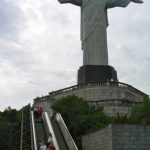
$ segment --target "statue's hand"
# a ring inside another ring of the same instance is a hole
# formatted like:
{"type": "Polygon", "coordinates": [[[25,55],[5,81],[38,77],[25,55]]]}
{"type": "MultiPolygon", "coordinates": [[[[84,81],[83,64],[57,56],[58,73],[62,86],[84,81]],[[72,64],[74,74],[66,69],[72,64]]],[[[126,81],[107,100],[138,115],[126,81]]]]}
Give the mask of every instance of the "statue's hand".
{"type": "Polygon", "coordinates": [[[132,0],[132,2],[137,3],[143,3],[143,1],[141,0],[132,0]]]}

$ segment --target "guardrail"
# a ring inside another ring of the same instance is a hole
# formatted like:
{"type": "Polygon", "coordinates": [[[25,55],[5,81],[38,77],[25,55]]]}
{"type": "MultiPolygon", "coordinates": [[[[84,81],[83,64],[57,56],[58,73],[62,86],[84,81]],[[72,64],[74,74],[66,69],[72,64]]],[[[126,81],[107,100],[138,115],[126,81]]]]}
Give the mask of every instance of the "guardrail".
{"type": "Polygon", "coordinates": [[[89,83],[81,84],[76,85],[62,89],[50,92],[49,91],[49,95],[44,96],[35,98],[34,101],[35,104],[40,103],[44,101],[50,101],[55,100],[54,97],[60,94],[64,94],[68,92],[71,92],[81,90],[87,88],[107,86],[112,87],[116,87],[129,89],[134,92],[135,92],[140,95],[145,96],[146,96],[150,97],[150,96],[143,92],[139,90],[132,86],[125,83],[119,82],[108,81],[106,82],[93,82],[89,83]]]}
{"type": "Polygon", "coordinates": [[[106,86],[117,87],[126,88],[130,88],[131,90],[136,92],[140,94],[141,95],[148,95],[143,92],[133,87],[132,86],[125,83],[119,82],[107,81],[105,82],[94,82],[82,84],[80,84],[73,86],[62,89],[55,91],[49,92],[49,95],[53,96],[61,94],[72,91],[74,91],[90,87],[99,86],[106,86]]]}
{"type": "Polygon", "coordinates": [[[44,123],[44,127],[48,130],[48,132],[52,134],[53,139],[53,143],[55,147],[56,150],[60,150],[60,149],[57,142],[55,134],[53,130],[52,124],[50,120],[47,112],[43,112],[42,117],[44,123]]]}
{"type": "Polygon", "coordinates": [[[33,100],[33,105],[36,104],[40,103],[45,101],[46,102],[50,100],[50,96],[46,95],[47,96],[37,97],[34,99],[33,100]]]}
{"type": "Polygon", "coordinates": [[[136,105],[134,106],[139,105],[142,103],[140,102],[130,101],[127,99],[106,99],[104,100],[92,101],[88,101],[89,105],[93,106],[94,105],[102,107],[103,106],[107,106],[112,105],[119,106],[123,105],[124,106],[131,106],[136,105]]]}
{"type": "Polygon", "coordinates": [[[21,133],[20,150],[26,150],[24,149],[28,150],[26,149],[31,150],[32,148],[32,133],[31,129],[32,131],[31,126],[31,117],[30,108],[31,110],[30,104],[27,105],[22,108],[22,114],[21,129],[21,133]]]}
{"type": "Polygon", "coordinates": [[[62,114],[57,113],[55,117],[58,124],[63,135],[69,150],[78,150],[78,149],[69,131],[61,115],[62,114]]]}
{"type": "Polygon", "coordinates": [[[34,113],[35,112],[31,111],[31,117],[32,127],[33,141],[34,146],[34,150],[37,150],[37,141],[36,137],[35,126],[34,113]]]}

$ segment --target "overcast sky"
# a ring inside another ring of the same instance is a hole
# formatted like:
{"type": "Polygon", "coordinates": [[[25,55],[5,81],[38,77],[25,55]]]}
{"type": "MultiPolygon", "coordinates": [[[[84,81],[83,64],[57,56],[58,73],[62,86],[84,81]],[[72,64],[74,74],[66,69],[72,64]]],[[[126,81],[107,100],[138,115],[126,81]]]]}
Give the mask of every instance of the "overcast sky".
{"type": "MultiPolygon", "coordinates": [[[[4,110],[6,107],[10,106],[18,109],[32,101],[33,98],[48,94],[48,92],[62,88],[68,87],[76,84],[77,70],[82,64],[82,53],[80,39],[80,8],[70,4],[64,5],[60,5],[57,0],[0,0],[0,111],[4,110]]],[[[150,0],[146,0],[142,5],[131,3],[126,9],[122,8],[109,9],[109,25],[108,30],[109,64],[113,66],[117,70],[120,83],[121,81],[131,85],[148,94],[150,94],[150,20],[150,0]]]]}

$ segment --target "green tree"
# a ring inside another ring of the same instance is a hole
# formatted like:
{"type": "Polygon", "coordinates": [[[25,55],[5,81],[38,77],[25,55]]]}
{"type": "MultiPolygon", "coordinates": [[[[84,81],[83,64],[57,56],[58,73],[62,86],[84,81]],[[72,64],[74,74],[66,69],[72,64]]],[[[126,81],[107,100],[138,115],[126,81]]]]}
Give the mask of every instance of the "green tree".
{"type": "Polygon", "coordinates": [[[17,109],[11,109],[10,105],[8,108],[7,108],[2,112],[0,112],[0,140],[1,138],[0,143],[0,149],[5,150],[19,150],[20,142],[20,130],[21,126],[20,128],[21,116],[21,112],[16,110],[17,109]]]}
{"type": "Polygon", "coordinates": [[[62,116],[70,132],[80,148],[81,150],[81,136],[88,133],[99,129],[106,126],[111,123],[112,119],[104,114],[103,110],[101,107],[89,106],[89,105],[86,100],[84,100],[81,98],[74,95],[70,95],[70,96],[65,97],[55,101],[52,106],[52,108],[55,112],[59,112],[62,116]]]}
{"type": "Polygon", "coordinates": [[[145,125],[150,124],[150,101],[149,97],[145,97],[143,101],[139,107],[134,107],[132,110],[131,116],[130,118],[130,122],[136,124],[140,124],[145,125]]]}

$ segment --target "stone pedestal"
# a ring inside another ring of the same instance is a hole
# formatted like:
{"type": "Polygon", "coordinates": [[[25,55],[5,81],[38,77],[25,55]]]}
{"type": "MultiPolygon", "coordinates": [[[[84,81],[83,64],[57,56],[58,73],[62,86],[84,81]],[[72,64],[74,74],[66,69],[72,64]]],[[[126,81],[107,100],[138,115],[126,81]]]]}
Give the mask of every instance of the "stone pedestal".
{"type": "Polygon", "coordinates": [[[117,73],[115,69],[111,66],[105,65],[84,65],[83,67],[82,65],[78,71],[78,84],[80,84],[92,82],[98,82],[109,81],[113,81],[118,82],[117,73]]]}
{"type": "Polygon", "coordinates": [[[103,107],[105,114],[107,114],[109,116],[115,116],[119,113],[121,115],[129,115],[132,107],[139,106],[145,96],[149,96],[148,95],[129,85],[124,83],[114,82],[100,82],[96,83],[91,83],[81,84],[66,88],[56,91],[50,92],[49,95],[51,98],[52,96],[54,100],[57,100],[70,95],[75,95],[81,97],[86,100],[87,100],[90,105],[93,105],[103,107]]]}

